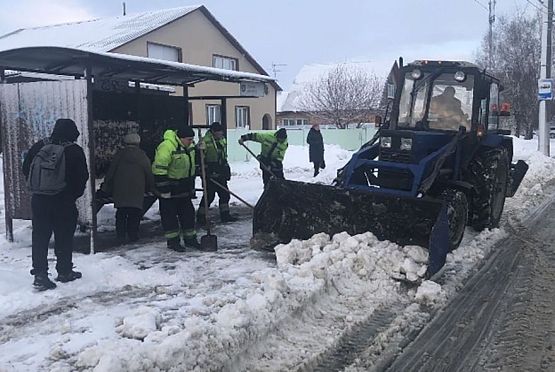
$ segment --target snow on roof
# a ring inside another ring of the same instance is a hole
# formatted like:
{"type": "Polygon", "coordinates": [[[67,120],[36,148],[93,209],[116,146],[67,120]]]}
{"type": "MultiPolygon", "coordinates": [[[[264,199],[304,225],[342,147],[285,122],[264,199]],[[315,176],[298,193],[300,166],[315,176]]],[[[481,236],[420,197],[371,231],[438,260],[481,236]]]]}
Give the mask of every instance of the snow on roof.
{"type": "Polygon", "coordinates": [[[0,50],[4,50],[32,46],[56,46],[82,49],[99,52],[107,52],[156,29],[201,7],[201,5],[159,10],[123,16],[96,19],[92,20],[31,28],[20,29],[0,37],[0,50]]]}
{"type": "Polygon", "coordinates": [[[372,74],[376,74],[376,65],[368,61],[363,61],[359,62],[348,62],[328,64],[311,64],[303,66],[296,76],[288,93],[283,99],[283,103],[280,105],[278,101],[278,112],[293,111],[304,111],[301,103],[303,99],[305,91],[310,84],[314,83],[323,78],[331,71],[339,66],[343,66],[348,69],[354,69],[364,71],[372,74]]]}

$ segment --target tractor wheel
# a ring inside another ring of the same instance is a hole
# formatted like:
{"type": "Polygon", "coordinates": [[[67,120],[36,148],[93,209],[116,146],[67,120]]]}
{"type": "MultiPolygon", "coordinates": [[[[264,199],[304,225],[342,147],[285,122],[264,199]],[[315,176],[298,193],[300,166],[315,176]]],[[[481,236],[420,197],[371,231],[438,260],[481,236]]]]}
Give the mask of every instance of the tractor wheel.
{"type": "Polygon", "coordinates": [[[509,169],[509,162],[507,153],[505,149],[494,149],[479,153],[472,161],[470,165],[471,180],[476,192],[473,198],[472,205],[473,216],[472,221],[472,225],[476,231],[481,231],[486,228],[494,228],[498,227],[503,209],[508,185],[509,169]]]}
{"type": "Polygon", "coordinates": [[[468,201],[464,192],[453,189],[446,189],[441,193],[440,198],[445,201],[447,208],[447,217],[449,229],[449,251],[456,249],[461,243],[468,220],[468,201]]]}

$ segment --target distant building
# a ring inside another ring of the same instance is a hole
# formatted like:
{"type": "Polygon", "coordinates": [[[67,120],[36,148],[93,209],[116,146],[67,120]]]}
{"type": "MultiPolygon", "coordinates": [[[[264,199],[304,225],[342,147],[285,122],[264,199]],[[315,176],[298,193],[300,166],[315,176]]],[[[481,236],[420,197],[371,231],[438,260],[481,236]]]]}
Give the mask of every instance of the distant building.
{"type": "MultiPolygon", "coordinates": [[[[319,117],[317,112],[305,106],[303,102],[305,98],[306,90],[309,85],[317,82],[328,75],[328,73],[336,68],[340,65],[361,69],[370,73],[374,73],[375,66],[370,62],[346,62],[348,63],[328,64],[312,64],[303,66],[295,78],[292,86],[289,91],[282,91],[278,93],[277,106],[277,118],[278,126],[288,128],[300,128],[317,124],[326,127],[334,127],[334,123],[327,122],[319,117]]],[[[370,113],[364,122],[369,123],[374,123],[375,117],[378,113],[370,113]]]]}
{"type": "MultiPolygon", "coordinates": [[[[0,50],[4,50],[31,46],[56,46],[76,48],[98,52],[118,53],[246,72],[269,75],[260,65],[204,6],[193,6],[147,12],[131,15],[16,30],[0,37],[0,50]]],[[[225,110],[228,127],[249,127],[253,129],[271,129],[276,127],[276,95],[282,88],[275,82],[266,86],[264,97],[256,98],[228,99],[225,109],[221,107],[219,100],[194,100],[190,103],[191,121],[195,124],[209,124],[220,119],[225,110]]],[[[189,89],[189,97],[240,96],[238,85],[223,82],[202,82],[189,89]]],[[[182,91],[178,89],[174,94],[183,95],[182,91]]]]}

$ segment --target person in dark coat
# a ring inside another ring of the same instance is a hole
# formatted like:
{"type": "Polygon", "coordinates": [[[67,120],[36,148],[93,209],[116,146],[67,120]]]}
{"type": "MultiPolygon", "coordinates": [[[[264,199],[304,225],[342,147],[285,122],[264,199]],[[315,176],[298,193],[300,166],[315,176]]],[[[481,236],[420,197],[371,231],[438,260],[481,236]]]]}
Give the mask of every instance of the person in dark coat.
{"type": "Polygon", "coordinates": [[[62,282],[68,282],[82,277],[81,273],[73,270],[72,256],[73,248],[73,239],[77,222],[78,212],[75,203],[77,199],[83,195],[89,175],[83,149],[75,142],[80,134],[74,121],[70,119],[58,119],[49,139],[40,140],[32,146],[25,157],[23,165],[23,172],[26,178],[29,178],[34,158],[44,146],[50,143],[64,146],[63,152],[65,160],[65,185],[62,191],[52,195],[33,193],[32,198],[32,260],[33,268],[30,273],[35,276],[33,285],[39,290],[53,289],[57,286],[48,277],[48,248],[50,237],[54,232],[55,246],[55,254],[57,258],[56,269],[58,273],[56,280],[62,282]]]}
{"type": "Polygon", "coordinates": [[[154,192],[154,177],[152,173],[150,161],[143,150],[139,146],[141,138],[137,133],[128,133],[123,139],[125,147],[118,151],[110,165],[102,187],[102,191],[112,195],[114,202],[114,206],[117,210],[116,215],[116,234],[119,242],[123,243],[128,239],[129,242],[136,242],[139,238],[139,228],[140,222],[143,212],[144,192],[154,192]]]}
{"type": "Polygon", "coordinates": [[[321,134],[319,125],[315,124],[310,128],[307,138],[307,142],[309,145],[309,161],[314,164],[314,178],[319,174],[319,170],[325,168],[324,153],[324,144],[322,134],[321,134]]]}

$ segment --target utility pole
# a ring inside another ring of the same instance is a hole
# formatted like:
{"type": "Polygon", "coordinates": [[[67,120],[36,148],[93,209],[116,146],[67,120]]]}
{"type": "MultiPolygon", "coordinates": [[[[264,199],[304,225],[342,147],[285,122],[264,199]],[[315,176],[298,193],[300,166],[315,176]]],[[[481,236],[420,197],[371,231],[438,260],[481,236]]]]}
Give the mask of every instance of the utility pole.
{"type": "Polygon", "coordinates": [[[122,8],[123,12],[123,16],[126,16],[126,4],[124,1],[122,4],[123,10],[122,8]]]}
{"type": "Polygon", "coordinates": [[[491,70],[493,67],[493,25],[495,21],[495,14],[496,0],[489,0],[489,19],[489,23],[488,46],[488,68],[491,70]]]}
{"type": "MultiPolygon", "coordinates": [[[[551,46],[552,38],[553,4],[553,0],[548,0],[547,12],[543,8],[542,21],[542,35],[541,62],[540,79],[550,79],[551,77],[552,50],[551,46]]],[[[550,144],[548,120],[546,107],[547,103],[545,99],[539,101],[539,127],[538,129],[539,151],[546,156],[550,156],[550,144]]]]}

